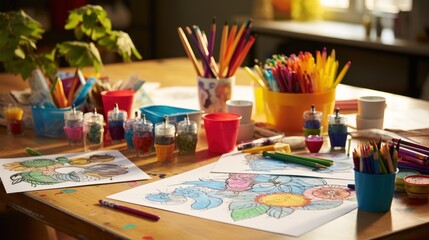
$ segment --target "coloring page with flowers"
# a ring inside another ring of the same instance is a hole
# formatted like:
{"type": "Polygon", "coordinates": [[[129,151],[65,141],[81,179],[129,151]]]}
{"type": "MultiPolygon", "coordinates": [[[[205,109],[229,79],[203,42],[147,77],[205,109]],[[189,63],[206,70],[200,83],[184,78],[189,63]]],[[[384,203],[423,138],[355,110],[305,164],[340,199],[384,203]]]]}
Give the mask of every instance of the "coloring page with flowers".
{"type": "Polygon", "coordinates": [[[210,172],[223,173],[248,173],[263,174],[286,175],[303,176],[327,178],[341,179],[354,181],[353,162],[351,158],[347,157],[347,155],[338,153],[310,153],[303,155],[309,157],[329,159],[334,161],[334,165],[324,168],[314,168],[292,163],[286,161],[265,157],[260,154],[229,153],[221,156],[214,167],[210,172]]]}
{"type": "Polygon", "coordinates": [[[351,211],[357,207],[355,193],[346,187],[349,181],[334,179],[326,179],[310,177],[297,177],[291,176],[231,173],[209,173],[215,164],[213,163],[194,170],[108,196],[108,198],[117,200],[156,208],[222,222],[297,237],[351,211]]]}
{"type": "Polygon", "coordinates": [[[117,150],[110,150],[108,151],[96,151],[81,153],[63,154],[27,157],[19,158],[1,159],[0,164],[0,177],[7,193],[11,193],[40,190],[99,184],[103,184],[139,180],[150,179],[151,177],[145,173],[117,150]]]}

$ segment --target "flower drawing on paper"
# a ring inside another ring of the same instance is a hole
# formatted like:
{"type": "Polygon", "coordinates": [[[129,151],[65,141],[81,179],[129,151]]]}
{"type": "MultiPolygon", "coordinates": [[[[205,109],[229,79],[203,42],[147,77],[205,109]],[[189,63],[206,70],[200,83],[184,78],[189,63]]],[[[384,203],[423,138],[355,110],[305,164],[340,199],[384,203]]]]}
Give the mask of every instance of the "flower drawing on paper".
{"type": "Polygon", "coordinates": [[[10,178],[12,185],[24,182],[28,183],[35,187],[38,185],[49,185],[67,182],[86,182],[95,181],[125,174],[129,171],[126,167],[111,163],[106,163],[113,161],[116,157],[106,154],[95,154],[85,158],[81,157],[75,158],[69,158],[61,156],[53,159],[47,158],[35,158],[19,162],[14,162],[3,164],[4,168],[17,173],[11,175],[10,178]]]}
{"type": "Polygon", "coordinates": [[[331,209],[340,206],[344,200],[350,199],[354,197],[354,193],[347,188],[339,185],[329,184],[321,178],[301,177],[270,175],[248,174],[230,173],[223,179],[201,179],[194,181],[187,181],[175,186],[172,191],[149,194],[145,197],[147,201],[163,204],[168,204],[175,199],[180,199],[180,202],[176,201],[175,204],[185,204],[184,200],[191,201],[191,209],[196,210],[213,209],[227,203],[231,218],[236,221],[254,218],[263,215],[279,219],[287,216],[297,211],[331,209]]]}

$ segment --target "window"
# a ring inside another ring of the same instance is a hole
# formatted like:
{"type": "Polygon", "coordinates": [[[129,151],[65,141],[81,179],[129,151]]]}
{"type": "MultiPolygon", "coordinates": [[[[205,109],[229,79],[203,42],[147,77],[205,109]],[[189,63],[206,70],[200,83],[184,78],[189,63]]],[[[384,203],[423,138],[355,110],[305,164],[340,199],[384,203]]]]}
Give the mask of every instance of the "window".
{"type": "Polygon", "coordinates": [[[412,7],[412,0],[319,0],[324,10],[324,19],[329,20],[348,22],[356,23],[360,23],[364,15],[372,13],[379,15],[379,14],[388,15],[396,14],[400,11],[410,11],[412,7]]]}

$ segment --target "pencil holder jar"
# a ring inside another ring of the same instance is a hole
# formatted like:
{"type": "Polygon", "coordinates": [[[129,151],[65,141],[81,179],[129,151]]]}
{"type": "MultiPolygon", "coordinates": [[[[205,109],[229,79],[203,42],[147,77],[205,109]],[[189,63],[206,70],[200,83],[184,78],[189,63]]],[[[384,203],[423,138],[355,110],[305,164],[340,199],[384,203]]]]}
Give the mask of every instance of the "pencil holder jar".
{"type": "Polygon", "coordinates": [[[314,105],[315,109],[322,112],[321,125],[324,132],[328,127],[328,113],[333,112],[335,104],[335,89],[323,92],[311,93],[284,93],[265,90],[263,91],[265,103],[265,111],[267,122],[272,125],[277,129],[287,134],[303,134],[303,113],[309,109],[309,106],[314,105]]]}
{"type": "Polygon", "coordinates": [[[206,113],[221,112],[226,112],[226,101],[231,99],[233,87],[235,83],[235,75],[227,78],[221,78],[217,79],[215,78],[210,78],[198,77],[198,94],[200,109],[206,113]]]}

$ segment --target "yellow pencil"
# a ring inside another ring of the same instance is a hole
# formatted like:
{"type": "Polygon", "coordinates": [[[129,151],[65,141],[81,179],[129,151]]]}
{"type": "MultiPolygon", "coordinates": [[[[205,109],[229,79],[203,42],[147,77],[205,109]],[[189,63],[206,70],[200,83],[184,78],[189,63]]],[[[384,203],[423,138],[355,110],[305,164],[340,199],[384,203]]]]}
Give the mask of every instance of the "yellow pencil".
{"type": "Polygon", "coordinates": [[[267,86],[266,86],[264,81],[257,76],[250,68],[246,66],[245,68],[244,66],[245,71],[249,74],[254,81],[256,83],[262,88],[266,90],[269,90],[267,86]]]}
{"type": "Polygon", "coordinates": [[[220,74],[224,67],[224,64],[227,47],[228,39],[228,33],[229,27],[227,22],[225,22],[222,33],[221,39],[221,43],[219,59],[219,72],[220,74]]]}
{"type": "Polygon", "coordinates": [[[345,66],[344,66],[342,70],[337,77],[332,87],[335,88],[336,88],[336,87],[342,80],[350,67],[351,63],[351,61],[348,61],[345,66]]]}

